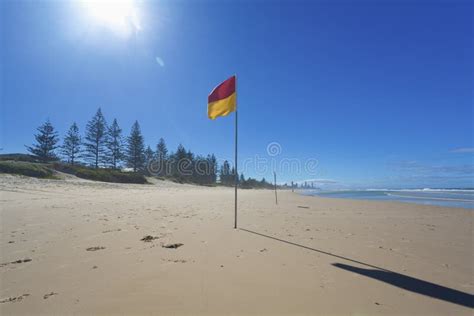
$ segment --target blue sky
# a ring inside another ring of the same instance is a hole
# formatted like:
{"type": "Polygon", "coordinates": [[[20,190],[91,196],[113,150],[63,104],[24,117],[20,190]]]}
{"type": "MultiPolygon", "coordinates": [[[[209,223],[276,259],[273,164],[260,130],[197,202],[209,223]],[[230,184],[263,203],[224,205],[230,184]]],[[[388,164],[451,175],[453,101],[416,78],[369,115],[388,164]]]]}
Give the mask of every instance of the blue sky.
{"type": "Polygon", "coordinates": [[[265,171],[247,167],[245,175],[271,178],[271,169],[276,165],[280,181],[315,179],[319,186],[360,187],[474,187],[473,94],[473,5],[468,1],[330,1],[277,2],[273,1],[127,1],[127,22],[121,24],[105,13],[80,2],[40,1],[1,1],[1,146],[4,152],[25,152],[24,146],[32,143],[34,130],[48,117],[62,136],[74,120],[83,132],[86,123],[100,106],[109,122],[116,118],[127,134],[134,120],[139,120],[147,144],[154,147],[161,136],[172,150],[180,143],[198,153],[214,153],[221,159],[233,159],[233,115],[210,122],[206,116],[207,95],[215,85],[235,73],[238,78],[239,137],[240,164],[246,160],[267,159],[265,171]],[[281,169],[281,160],[299,160],[300,168],[281,169]],[[277,141],[281,150],[277,156],[267,155],[267,145],[277,141]],[[318,163],[308,171],[304,165],[309,161],[318,163]]]}

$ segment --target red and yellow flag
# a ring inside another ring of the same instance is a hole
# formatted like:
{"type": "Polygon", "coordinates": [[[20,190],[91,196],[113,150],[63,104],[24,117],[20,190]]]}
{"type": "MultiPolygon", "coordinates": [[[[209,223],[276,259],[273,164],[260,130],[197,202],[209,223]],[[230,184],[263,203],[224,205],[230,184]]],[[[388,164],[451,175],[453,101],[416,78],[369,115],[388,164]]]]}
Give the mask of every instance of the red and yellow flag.
{"type": "Polygon", "coordinates": [[[208,116],[210,119],[214,119],[220,116],[225,116],[232,112],[236,111],[236,77],[232,76],[217,86],[213,90],[208,97],[208,116]]]}

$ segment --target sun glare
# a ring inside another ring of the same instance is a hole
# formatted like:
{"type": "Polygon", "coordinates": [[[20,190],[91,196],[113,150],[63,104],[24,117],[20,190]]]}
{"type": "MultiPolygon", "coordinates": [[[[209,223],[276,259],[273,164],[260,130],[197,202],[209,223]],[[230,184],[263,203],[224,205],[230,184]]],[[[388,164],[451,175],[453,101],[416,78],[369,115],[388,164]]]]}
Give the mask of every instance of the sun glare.
{"type": "Polygon", "coordinates": [[[82,0],[81,5],[92,22],[99,24],[122,36],[128,36],[141,30],[138,8],[137,9],[136,1],[132,0],[82,0]]]}

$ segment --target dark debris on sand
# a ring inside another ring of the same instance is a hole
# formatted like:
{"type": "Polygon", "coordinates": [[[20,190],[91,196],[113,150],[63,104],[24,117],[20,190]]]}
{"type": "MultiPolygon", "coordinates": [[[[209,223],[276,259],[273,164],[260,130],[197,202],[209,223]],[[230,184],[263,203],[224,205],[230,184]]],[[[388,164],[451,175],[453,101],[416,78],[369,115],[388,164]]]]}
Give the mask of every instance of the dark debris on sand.
{"type": "Polygon", "coordinates": [[[156,237],[149,235],[145,236],[141,239],[141,241],[148,242],[152,242],[154,240],[159,238],[160,237],[156,237]]]}
{"type": "Polygon", "coordinates": [[[163,248],[174,249],[176,249],[184,245],[181,243],[173,243],[171,244],[166,244],[162,245],[163,248]]]}

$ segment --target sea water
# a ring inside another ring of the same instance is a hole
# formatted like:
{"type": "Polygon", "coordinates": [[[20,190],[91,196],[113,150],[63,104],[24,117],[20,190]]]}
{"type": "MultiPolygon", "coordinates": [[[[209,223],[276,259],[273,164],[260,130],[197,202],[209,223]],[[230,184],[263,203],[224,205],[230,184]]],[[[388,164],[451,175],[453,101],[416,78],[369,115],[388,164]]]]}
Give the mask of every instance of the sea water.
{"type": "Polygon", "coordinates": [[[474,189],[465,189],[461,190],[457,189],[403,189],[399,190],[391,189],[369,189],[365,190],[336,190],[332,191],[316,190],[306,190],[302,191],[303,194],[323,197],[364,200],[396,201],[401,202],[450,207],[474,208],[474,189]]]}

